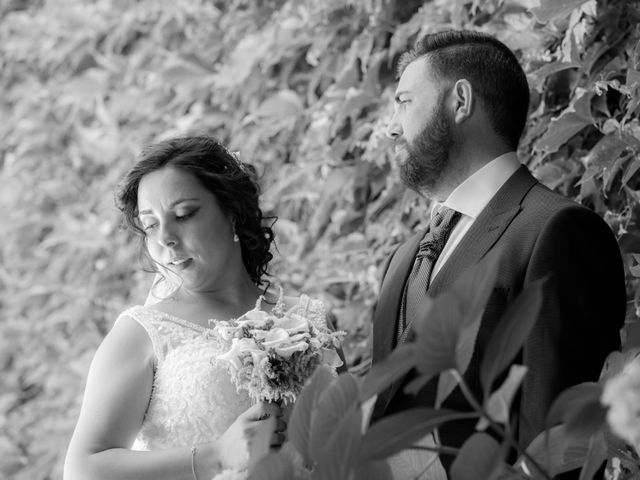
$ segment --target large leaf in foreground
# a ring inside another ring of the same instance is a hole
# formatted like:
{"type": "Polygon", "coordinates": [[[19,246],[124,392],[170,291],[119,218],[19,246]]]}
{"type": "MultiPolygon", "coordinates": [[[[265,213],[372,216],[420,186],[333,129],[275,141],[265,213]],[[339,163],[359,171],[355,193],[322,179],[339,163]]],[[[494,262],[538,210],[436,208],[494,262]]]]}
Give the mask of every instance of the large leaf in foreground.
{"type": "Polygon", "coordinates": [[[314,448],[312,443],[312,453],[317,462],[314,471],[314,479],[323,480],[348,479],[350,474],[356,466],[361,449],[362,437],[361,433],[362,413],[357,403],[353,403],[349,409],[342,415],[340,422],[335,425],[334,429],[324,443],[321,448],[314,448]]]}
{"type": "Polygon", "coordinates": [[[606,423],[606,408],[601,404],[600,399],[602,392],[602,386],[596,383],[590,382],[586,382],[566,389],[558,396],[552,405],[547,418],[547,425],[552,426],[562,421],[565,425],[567,435],[590,435],[600,430],[606,423]]]}
{"type": "Polygon", "coordinates": [[[451,480],[474,480],[478,479],[489,480],[495,477],[495,474],[502,469],[502,452],[499,444],[494,438],[484,433],[475,433],[464,443],[459,453],[451,466],[450,474],[451,480]]]}
{"type": "MultiPolygon", "coordinates": [[[[329,448],[333,448],[337,444],[350,439],[340,438],[335,438],[334,433],[343,428],[345,422],[350,422],[357,416],[358,420],[357,430],[358,438],[361,438],[361,410],[359,404],[359,392],[356,380],[350,374],[342,374],[334,382],[327,386],[325,392],[321,394],[312,413],[310,429],[309,451],[311,458],[317,462],[326,457],[325,451],[329,448]],[[357,409],[357,415],[353,411],[357,409]]],[[[346,443],[343,448],[351,448],[346,443]]],[[[346,430],[345,435],[351,433],[346,430]]]]}
{"type": "Polygon", "coordinates": [[[401,345],[397,348],[386,358],[382,361],[375,364],[365,378],[360,388],[360,400],[363,402],[369,399],[374,395],[379,393],[387,388],[395,381],[407,373],[415,364],[415,345],[411,343],[401,345]]]}
{"type": "Polygon", "coordinates": [[[364,461],[385,458],[407,448],[445,422],[452,420],[478,417],[476,413],[461,413],[450,410],[425,408],[415,408],[389,416],[373,424],[364,436],[361,460],[364,461]]]}
{"type": "MultiPolygon", "coordinates": [[[[404,389],[409,393],[416,393],[434,376],[450,369],[455,369],[463,375],[467,369],[474,351],[476,337],[484,309],[495,282],[500,255],[497,250],[460,276],[451,288],[434,299],[429,308],[422,312],[415,324],[416,338],[415,342],[416,354],[416,368],[421,375],[404,389]]],[[[439,387],[436,403],[440,404],[456,386],[455,381],[447,381],[445,387],[439,387]]]]}
{"type": "MultiPolygon", "coordinates": [[[[509,420],[509,415],[513,399],[522,382],[527,371],[527,367],[519,365],[512,365],[507,378],[503,383],[501,387],[491,394],[491,395],[485,403],[485,409],[489,417],[495,422],[506,424],[509,420]]],[[[486,429],[490,424],[488,419],[484,417],[478,422],[476,429],[482,431],[486,429]]]]}
{"type": "Polygon", "coordinates": [[[296,401],[287,429],[288,438],[303,458],[304,464],[311,465],[310,447],[309,449],[311,424],[312,415],[319,398],[334,380],[333,376],[328,368],[321,366],[316,370],[296,401]]]}
{"type": "Polygon", "coordinates": [[[491,337],[482,360],[480,376],[485,397],[490,393],[490,389],[494,380],[515,357],[527,338],[538,316],[542,302],[542,287],[546,279],[547,278],[534,282],[526,287],[508,307],[491,337]]]}
{"type": "MultiPolygon", "coordinates": [[[[625,352],[615,351],[611,352],[605,360],[599,381],[601,385],[609,379],[621,373],[627,364],[631,363],[634,359],[640,355],[640,347],[635,347],[631,348],[625,348],[625,352]]],[[[626,344],[625,347],[629,347],[626,344]]]]}
{"type": "MultiPolygon", "coordinates": [[[[533,440],[526,450],[529,455],[552,477],[561,473],[579,468],[585,463],[589,448],[590,441],[590,437],[586,435],[577,436],[568,434],[564,425],[557,425],[549,430],[541,433],[533,440]]],[[[526,465],[525,470],[534,474],[536,478],[540,478],[540,472],[537,472],[531,464],[521,457],[517,463],[526,465]]]]}
{"type": "Polygon", "coordinates": [[[394,478],[387,462],[383,460],[378,460],[359,464],[355,472],[354,480],[393,480],[394,478]]]}
{"type": "Polygon", "coordinates": [[[603,432],[598,432],[591,437],[590,440],[587,454],[587,458],[580,472],[580,480],[591,480],[606,459],[607,457],[607,444],[603,432]]]}

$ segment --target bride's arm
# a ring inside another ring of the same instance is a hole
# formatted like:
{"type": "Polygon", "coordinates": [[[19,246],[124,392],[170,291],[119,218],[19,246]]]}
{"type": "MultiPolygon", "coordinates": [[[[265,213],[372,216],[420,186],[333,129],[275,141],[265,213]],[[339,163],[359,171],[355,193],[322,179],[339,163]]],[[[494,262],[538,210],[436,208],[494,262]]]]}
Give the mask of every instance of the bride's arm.
{"type": "MultiPolygon", "coordinates": [[[[90,368],[80,415],[67,452],[64,470],[64,480],[107,479],[148,479],[193,480],[191,446],[158,451],[140,452],[129,450],[141,426],[150,398],[153,379],[153,351],[150,339],[144,329],[135,321],[119,321],[105,338],[97,351],[90,368]]],[[[197,445],[196,464],[198,478],[210,478],[222,468],[219,461],[220,453],[217,444],[197,445]]]]}

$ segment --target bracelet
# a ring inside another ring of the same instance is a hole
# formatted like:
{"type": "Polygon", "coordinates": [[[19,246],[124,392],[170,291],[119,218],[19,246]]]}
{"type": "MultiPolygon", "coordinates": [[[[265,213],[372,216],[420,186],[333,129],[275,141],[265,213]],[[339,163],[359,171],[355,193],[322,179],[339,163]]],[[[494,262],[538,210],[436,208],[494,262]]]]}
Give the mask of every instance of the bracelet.
{"type": "Polygon", "coordinates": [[[195,446],[191,446],[190,453],[191,451],[191,467],[194,480],[198,480],[196,473],[195,466],[195,459],[196,451],[197,451],[195,446]]]}

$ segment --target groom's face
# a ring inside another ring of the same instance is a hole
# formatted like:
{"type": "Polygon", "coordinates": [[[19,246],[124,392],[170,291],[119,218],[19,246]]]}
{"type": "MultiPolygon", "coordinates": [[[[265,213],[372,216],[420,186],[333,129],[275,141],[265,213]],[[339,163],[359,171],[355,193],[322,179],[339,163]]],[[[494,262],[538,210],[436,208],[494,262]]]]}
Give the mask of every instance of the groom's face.
{"type": "Polygon", "coordinates": [[[450,150],[453,144],[452,123],[445,105],[447,91],[443,82],[436,80],[429,68],[428,59],[419,58],[408,65],[400,77],[395,97],[394,113],[387,130],[388,135],[395,140],[401,179],[408,187],[428,194],[439,181],[448,165],[450,150]]]}

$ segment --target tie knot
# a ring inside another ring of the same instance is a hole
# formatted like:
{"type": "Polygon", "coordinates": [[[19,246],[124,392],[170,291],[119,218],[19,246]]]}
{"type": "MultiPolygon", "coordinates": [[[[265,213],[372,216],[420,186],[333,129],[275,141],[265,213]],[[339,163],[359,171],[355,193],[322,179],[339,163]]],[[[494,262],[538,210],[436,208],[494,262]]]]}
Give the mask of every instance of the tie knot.
{"type": "Polygon", "coordinates": [[[460,216],[459,212],[445,206],[441,206],[432,214],[430,224],[429,230],[421,242],[419,248],[418,257],[432,257],[436,258],[439,255],[447,241],[450,233],[454,226],[460,216]]]}
{"type": "Polygon", "coordinates": [[[441,228],[448,228],[446,227],[453,219],[455,215],[459,213],[452,209],[441,204],[433,214],[432,214],[430,222],[430,230],[433,230],[441,228]]]}

